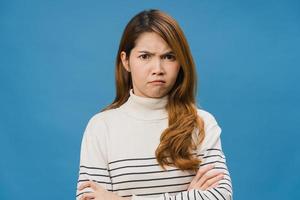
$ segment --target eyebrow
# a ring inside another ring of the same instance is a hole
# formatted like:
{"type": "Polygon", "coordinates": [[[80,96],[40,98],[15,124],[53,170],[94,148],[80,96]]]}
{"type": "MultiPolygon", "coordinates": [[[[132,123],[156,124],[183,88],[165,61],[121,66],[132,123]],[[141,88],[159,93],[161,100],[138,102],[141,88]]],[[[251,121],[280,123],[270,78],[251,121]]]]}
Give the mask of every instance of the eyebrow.
{"type": "MultiPolygon", "coordinates": [[[[156,54],[145,50],[141,50],[143,51],[138,51],[138,53],[146,53],[151,55],[155,55],[156,54]]],[[[170,51],[166,51],[168,52],[161,54],[164,55],[171,54],[175,54],[171,49],[170,51]]]]}

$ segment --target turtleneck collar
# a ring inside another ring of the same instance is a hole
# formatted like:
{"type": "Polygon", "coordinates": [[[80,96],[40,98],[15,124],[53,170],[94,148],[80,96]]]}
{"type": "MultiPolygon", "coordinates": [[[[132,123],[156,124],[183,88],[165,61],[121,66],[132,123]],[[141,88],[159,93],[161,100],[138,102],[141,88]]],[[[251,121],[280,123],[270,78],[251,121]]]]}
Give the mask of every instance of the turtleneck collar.
{"type": "Polygon", "coordinates": [[[130,95],[128,99],[120,108],[127,113],[126,114],[137,119],[144,120],[155,120],[164,119],[168,117],[168,113],[167,112],[166,107],[168,100],[168,96],[166,96],[159,98],[154,98],[144,97],[138,96],[133,93],[133,89],[130,89],[130,95]]]}

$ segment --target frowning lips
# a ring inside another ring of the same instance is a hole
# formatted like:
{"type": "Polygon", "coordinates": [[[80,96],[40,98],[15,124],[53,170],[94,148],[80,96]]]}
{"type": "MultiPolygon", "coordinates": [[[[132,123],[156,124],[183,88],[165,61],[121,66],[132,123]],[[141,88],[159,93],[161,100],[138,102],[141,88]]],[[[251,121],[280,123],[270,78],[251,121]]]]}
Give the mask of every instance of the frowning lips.
{"type": "Polygon", "coordinates": [[[165,83],[165,81],[163,80],[157,79],[159,80],[154,80],[149,82],[152,83],[157,83],[155,82],[160,83],[165,83]]]}

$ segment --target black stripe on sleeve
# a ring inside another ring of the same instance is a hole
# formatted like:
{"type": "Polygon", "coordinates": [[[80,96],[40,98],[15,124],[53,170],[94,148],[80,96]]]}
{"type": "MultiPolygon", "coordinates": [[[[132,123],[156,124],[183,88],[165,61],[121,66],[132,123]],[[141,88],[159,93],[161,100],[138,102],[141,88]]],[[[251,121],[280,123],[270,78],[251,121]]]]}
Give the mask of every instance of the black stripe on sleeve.
{"type": "Polygon", "coordinates": [[[211,155],[203,156],[203,158],[217,157],[219,157],[223,159],[225,159],[225,157],[219,154],[214,154],[216,155],[211,155]]]}
{"type": "Polygon", "coordinates": [[[218,199],[216,195],[212,192],[210,190],[206,190],[213,195],[216,199],[218,199]]]}
{"type": "Polygon", "coordinates": [[[231,179],[229,178],[223,178],[223,180],[227,180],[227,181],[231,182],[231,179]]]}
{"type": "Polygon", "coordinates": [[[214,148],[205,149],[208,151],[214,151],[214,150],[222,152],[222,150],[220,149],[214,148]]]}
{"type": "Polygon", "coordinates": [[[224,185],[226,185],[231,188],[229,189],[232,189],[232,186],[230,184],[226,183],[219,183],[219,186],[224,185]]]}
{"type": "Polygon", "coordinates": [[[204,200],[203,196],[201,195],[200,191],[197,191],[201,198],[202,199],[204,200]]]}
{"type": "Polygon", "coordinates": [[[103,170],[109,170],[107,168],[103,168],[93,167],[81,165],[80,168],[92,169],[103,170]]]}
{"type": "Polygon", "coordinates": [[[83,194],[88,193],[93,193],[89,191],[85,191],[87,192],[82,192],[76,195],[76,197],[77,197],[83,194]]]}
{"type": "MultiPolygon", "coordinates": [[[[103,184],[109,184],[110,186],[111,182],[107,182],[92,180],[95,182],[103,184]]],[[[91,181],[88,179],[82,179],[78,180],[78,183],[82,182],[91,181]]]]}
{"type": "Polygon", "coordinates": [[[203,194],[208,198],[206,199],[211,199],[204,193],[203,194]]]}
{"type": "Polygon", "coordinates": [[[109,175],[97,174],[92,174],[85,172],[81,172],[80,175],[84,175],[95,176],[105,177],[109,177],[109,175]]]}
{"type": "Polygon", "coordinates": [[[228,171],[228,169],[224,167],[214,167],[214,169],[222,169],[228,171]]]}
{"type": "Polygon", "coordinates": [[[217,188],[224,189],[230,193],[231,195],[231,191],[224,187],[219,187],[217,188]]]}
{"type": "Polygon", "coordinates": [[[217,189],[213,188],[213,190],[214,190],[218,193],[219,193],[220,196],[225,200],[227,200],[225,198],[217,189]]]}
{"type": "Polygon", "coordinates": [[[212,162],[209,162],[205,163],[199,165],[201,166],[205,166],[205,165],[217,163],[226,164],[225,162],[221,161],[210,161],[212,162]]]}

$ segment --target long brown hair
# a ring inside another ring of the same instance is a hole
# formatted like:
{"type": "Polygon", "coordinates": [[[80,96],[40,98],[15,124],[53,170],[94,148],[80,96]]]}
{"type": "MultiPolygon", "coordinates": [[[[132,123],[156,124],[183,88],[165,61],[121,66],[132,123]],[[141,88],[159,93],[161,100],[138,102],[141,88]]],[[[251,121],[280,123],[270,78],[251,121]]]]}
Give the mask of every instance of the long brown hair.
{"type": "Polygon", "coordinates": [[[181,66],[175,83],[168,95],[168,101],[166,108],[168,115],[168,126],[161,135],[160,143],[155,152],[157,161],[164,170],[166,166],[175,166],[182,170],[198,170],[201,161],[193,152],[203,140],[205,135],[204,130],[204,122],[198,115],[195,100],[197,82],[195,66],[190,50],[189,46],[183,32],[176,21],[167,14],[161,11],[152,9],[142,11],[132,18],[126,26],[121,39],[116,59],[115,82],[116,80],[116,96],[114,101],[108,106],[104,110],[117,108],[126,102],[129,97],[129,90],[133,87],[130,73],[122,66],[120,55],[122,51],[126,52],[127,58],[134,47],[137,39],[143,32],[155,32],[163,38],[174,52],[181,66]],[[196,132],[196,140],[193,139],[196,132]]]}

